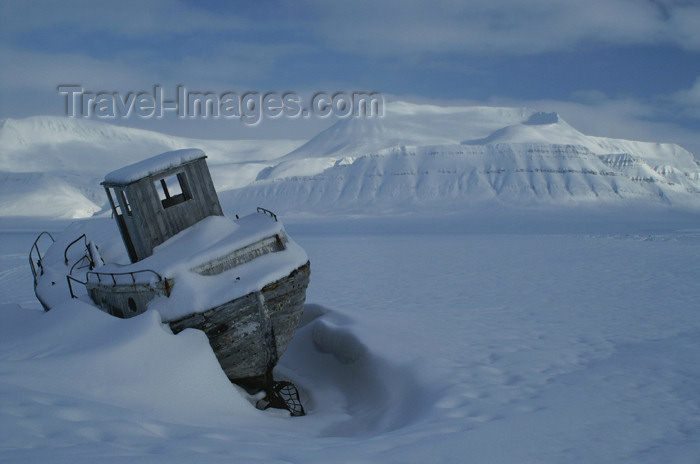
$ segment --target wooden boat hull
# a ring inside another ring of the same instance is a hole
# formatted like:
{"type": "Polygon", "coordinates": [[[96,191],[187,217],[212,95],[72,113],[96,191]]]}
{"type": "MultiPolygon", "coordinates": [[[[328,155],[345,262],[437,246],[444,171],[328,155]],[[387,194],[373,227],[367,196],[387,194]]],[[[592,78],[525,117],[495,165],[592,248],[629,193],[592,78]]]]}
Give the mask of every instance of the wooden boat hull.
{"type": "Polygon", "coordinates": [[[283,278],[267,285],[261,289],[201,313],[196,313],[168,323],[175,334],[187,328],[194,328],[204,331],[221,366],[230,380],[251,390],[262,390],[271,379],[272,369],[285,351],[301,320],[310,273],[310,263],[307,262],[283,278]]]}

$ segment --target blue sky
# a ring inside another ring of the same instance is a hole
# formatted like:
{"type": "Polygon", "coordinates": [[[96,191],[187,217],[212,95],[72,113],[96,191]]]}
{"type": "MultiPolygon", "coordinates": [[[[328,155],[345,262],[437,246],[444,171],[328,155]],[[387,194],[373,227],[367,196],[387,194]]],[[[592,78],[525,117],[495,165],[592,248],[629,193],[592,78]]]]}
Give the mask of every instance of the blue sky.
{"type": "MultiPolygon", "coordinates": [[[[0,118],[65,113],[65,98],[56,91],[59,84],[78,84],[91,91],[130,92],[149,91],[157,83],[173,95],[178,83],[199,91],[225,92],[268,91],[297,93],[379,91],[388,99],[451,105],[525,106],[559,113],[567,121],[587,134],[679,143],[700,155],[700,0],[604,0],[384,1],[351,1],[193,2],[176,1],[58,2],[24,0],[0,2],[0,118]]],[[[130,118],[111,121],[120,124],[191,136],[223,138],[310,137],[333,120],[266,121],[253,127],[227,120],[180,120],[174,116],[156,120],[130,118]]]]}

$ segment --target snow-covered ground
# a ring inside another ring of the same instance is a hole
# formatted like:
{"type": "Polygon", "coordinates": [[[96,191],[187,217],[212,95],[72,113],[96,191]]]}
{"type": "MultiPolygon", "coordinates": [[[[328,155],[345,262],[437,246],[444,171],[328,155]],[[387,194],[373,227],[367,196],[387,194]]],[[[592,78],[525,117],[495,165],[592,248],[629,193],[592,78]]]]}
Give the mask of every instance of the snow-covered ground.
{"type": "Polygon", "coordinates": [[[700,166],[697,157],[678,146],[585,136],[556,116],[521,108],[444,108],[395,102],[382,120],[343,120],[308,141],[213,141],[184,139],[89,121],[42,117],[0,122],[0,461],[30,463],[158,462],[383,463],[699,463],[700,441],[700,166]],[[274,210],[311,260],[311,278],[303,322],[275,371],[299,386],[308,416],[293,418],[280,411],[258,411],[250,398],[226,379],[203,333],[188,329],[175,336],[153,310],[128,320],[116,319],[83,303],[71,301],[44,313],[34,295],[27,254],[39,231],[61,232],[71,220],[111,223],[100,181],[107,172],[163,151],[182,148],[203,148],[224,210],[231,217],[261,206],[274,210]]]}
{"type": "Polygon", "coordinates": [[[627,221],[594,215],[581,222],[559,221],[553,212],[501,223],[484,214],[484,225],[441,217],[324,223],[291,221],[287,230],[306,250],[313,264],[304,322],[277,369],[278,376],[291,379],[300,387],[308,416],[293,419],[280,412],[257,411],[244,394],[225,379],[203,334],[191,330],[173,336],[153,312],[122,321],[82,304],[69,304],[44,313],[33,296],[26,254],[40,227],[62,229],[62,222],[41,224],[4,220],[0,241],[0,460],[7,462],[217,462],[546,463],[696,463],[700,452],[700,286],[700,218],[686,214],[629,216],[627,221]],[[441,234],[441,221],[450,226],[441,234]]]}

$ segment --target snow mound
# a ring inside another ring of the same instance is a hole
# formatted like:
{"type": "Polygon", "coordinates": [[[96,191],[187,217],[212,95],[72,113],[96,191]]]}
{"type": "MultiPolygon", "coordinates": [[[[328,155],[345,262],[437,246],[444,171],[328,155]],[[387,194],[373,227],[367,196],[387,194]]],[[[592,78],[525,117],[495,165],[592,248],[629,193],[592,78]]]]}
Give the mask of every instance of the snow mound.
{"type": "MultiPolygon", "coordinates": [[[[180,425],[230,428],[243,423],[254,428],[289,416],[275,411],[259,411],[253,406],[255,399],[228,381],[202,332],[190,329],[175,335],[161,321],[156,311],[150,311],[130,319],[115,318],[79,300],[73,300],[45,312],[25,309],[13,304],[3,305],[0,312],[0,360],[4,378],[0,388],[15,398],[20,390],[28,396],[25,403],[44,402],[42,413],[47,427],[51,421],[84,424],[77,433],[86,433],[91,422],[99,421],[102,413],[112,416],[111,407],[140,412],[139,422],[156,424],[161,421],[180,425]],[[63,397],[62,406],[55,401],[63,397]]],[[[314,436],[357,436],[400,429],[419,417],[426,402],[424,389],[419,387],[410,370],[390,363],[361,340],[352,320],[321,305],[306,305],[305,321],[276,369],[277,377],[292,379],[299,387],[308,416],[299,420],[314,436]]],[[[25,443],[32,431],[18,431],[25,443]]],[[[8,413],[9,404],[0,407],[0,415],[8,413]]],[[[58,439],[75,440],[74,435],[58,439]]],[[[38,447],[42,438],[36,435],[38,447]]]]}
{"type": "MultiPolygon", "coordinates": [[[[5,381],[36,395],[45,390],[57,395],[120,407],[134,408],[152,419],[195,425],[230,425],[232,416],[255,416],[255,411],[228,380],[220,367],[203,332],[186,330],[175,336],[161,324],[157,313],[152,311],[131,319],[117,319],[79,300],[72,300],[45,313],[8,305],[0,310],[0,350],[5,381]]],[[[72,420],[59,408],[48,408],[44,413],[72,420]]],[[[93,421],[92,412],[84,411],[80,415],[90,414],[93,421]]]]}
{"type": "Polygon", "coordinates": [[[426,388],[420,385],[412,371],[387,360],[357,334],[363,332],[352,319],[338,312],[317,304],[306,304],[304,319],[278,368],[280,374],[289,376],[302,391],[302,399],[310,416],[321,415],[326,425],[319,432],[319,436],[359,436],[395,430],[406,426],[421,415],[426,405],[426,388]]]}
{"type": "Polygon", "coordinates": [[[21,217],[40,217],[73,219],[91,217],[102,209],[100,200],[95,198],[96,189],[92,190],[83,190],[56,176],[39,173],[16,173],[0,172],[0,199],[0,217],[14,216],[21,217]]]}

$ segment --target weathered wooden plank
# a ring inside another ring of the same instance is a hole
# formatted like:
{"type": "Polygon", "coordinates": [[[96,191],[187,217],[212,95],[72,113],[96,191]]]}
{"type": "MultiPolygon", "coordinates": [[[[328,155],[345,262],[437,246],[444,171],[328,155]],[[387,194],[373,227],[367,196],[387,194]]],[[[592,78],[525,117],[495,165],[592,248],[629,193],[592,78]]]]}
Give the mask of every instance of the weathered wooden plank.
{"type": "Polygon", "coordinates": [[[123,187],[130,200],[132,215],[125,218],[127,229],[139,260],[149,256],[154,248],[181,231],[210,215],[223,215],[205,159],[201,158],[136,181],[123,187]],[[184,180],[183,192],[187,193],[189,197],[186,201],[164,208],[154,183],[161,179],[175,176],[182,172],[184,180]]]}
{"type": "Polygon", "coordinates": [[[273,235],[236,250],[230,253],[203,264],[192,269],[193,272],[208,276],[219,274],[234,267],[244,264],[260,256],[270,253],[281,251],[285,249],[286,235],[283,239],[278,235],[273,235]]]}
{"type": "Polygon", "coordinates": [[[188,316],[169,323],[175,333],[188,328],[194,328],[204,331],[217,358],[227,376],[233,381],[255,377],[264,376],[284,352],[295,332],[302,317],[306,289],[309,283],[310,267],[308,262],[287,276],[263,288],[260,300],[264,306],[264,313],[270,320],[266,323],[259,310],[257,292],[249,294],[201,314],[188,316]],[[268,339],[271,334],[270,329],[274,334],[275,353],[268,353],[268,339]],[[273,295],[275,298],[268,299],[267,295],[273,295]]]}

